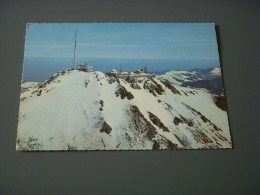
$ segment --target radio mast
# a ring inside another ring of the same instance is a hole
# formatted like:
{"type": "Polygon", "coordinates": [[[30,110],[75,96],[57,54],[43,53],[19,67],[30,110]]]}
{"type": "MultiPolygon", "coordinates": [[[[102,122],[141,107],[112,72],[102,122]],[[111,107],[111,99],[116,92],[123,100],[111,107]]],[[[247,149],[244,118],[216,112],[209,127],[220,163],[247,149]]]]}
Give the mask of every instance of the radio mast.
{"type": "Polygon", "coordinates": [[[75,36],[75,42],[74,55],[74,70],[76,70],[76,54],[77,40],[77,31],[76,29],[75,36]]]}

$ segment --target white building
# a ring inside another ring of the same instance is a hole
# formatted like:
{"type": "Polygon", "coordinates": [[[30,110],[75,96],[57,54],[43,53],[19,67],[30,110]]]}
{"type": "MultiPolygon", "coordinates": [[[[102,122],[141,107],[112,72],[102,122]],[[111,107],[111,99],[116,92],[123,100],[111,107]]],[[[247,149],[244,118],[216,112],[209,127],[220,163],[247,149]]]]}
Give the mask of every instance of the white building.
{"type": "Polygon", "coordinates": [[[110,72],[106,72],[105,74],[109,76],[114,76],[112,77],[127,79],[132,80],[136,78],[149,77],[147,78],[152,77],[155,75],[153,74],[145,73],[141,70],[140,70],[133,72],[118,72],[114,69],[110,72]]]}
{"type": "Polygon", "coordinates": [[[80,65],[77,65],[77,70],[86,71],[88,72],[93,71],[93,66],[90,65],[86,63],[80,63],[80,65]]]}

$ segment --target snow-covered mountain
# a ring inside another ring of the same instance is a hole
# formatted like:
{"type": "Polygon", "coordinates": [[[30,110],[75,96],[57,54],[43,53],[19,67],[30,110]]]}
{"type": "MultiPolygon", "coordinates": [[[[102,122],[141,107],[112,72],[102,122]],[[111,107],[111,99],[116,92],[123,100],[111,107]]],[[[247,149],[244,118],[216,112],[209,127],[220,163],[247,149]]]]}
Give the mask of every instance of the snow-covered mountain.
{"type": "Polygon", "coordinates": [[[221,76],[221,72],[220,68],[215,67],[214,69],[213,67],[212,71],[211,69],[208,75],[213,76],[221,76]]]}
{"type": "Polygon", "coordinates": [[[172,84],[186,87],[188,86],[194,88],[204,88],[215,94],[222,94],[223,92],[223,86],[222,81],[221,72],[220,68],[216,67],[215,68],[205,69],[198,69],[191,71],[171,71],[164,73],[166,74],[159,75],[159,79],[160,78],[171,83],[172,84]]]}
{"type": "Polygon", "coordinates": [[[221,77],[221,69],[218,67],[214,67],[216,68],[210,68],[202,69],[200,68],[193,71],[199,72],[198,73],[202,79],[206,79],[209,80],[219,77],[221,77]]]}
{"type": "Polygon", "coordinates": [[[192,82],[200,80],[202,80],[202,78],[198,72],[196,71],[170,71],[168,72],[164,73],[166,74],[159,75],[159,79],[160,78],[169,82],[172,84],[177,85],[181,85],[186,82],[192,82]]]}
{"type": "Polygon", "coordinates": [[[23,83],[21,93],[17,141],[17,150],[130,150],[187,149],[210,148],[232,148],[227,113],[225,109],[225,102],[222,97],[213,95],[205,90],[192,89],[173,85],[156,77],[150,78],[139,78],[130,81],[108,77],[101,72],[84,72],[76,70],[68,70],[57,73],[43,83],[23,83]]]}

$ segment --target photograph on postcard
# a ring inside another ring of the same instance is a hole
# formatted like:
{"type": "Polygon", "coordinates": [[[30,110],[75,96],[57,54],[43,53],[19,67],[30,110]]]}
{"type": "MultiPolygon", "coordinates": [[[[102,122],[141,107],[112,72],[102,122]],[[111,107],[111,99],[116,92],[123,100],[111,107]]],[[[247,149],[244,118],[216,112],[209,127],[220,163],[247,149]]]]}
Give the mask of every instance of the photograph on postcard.
{"type": "Polygon", "coordinates": [[[114,150],[167,150],[190,149],[217,149],[232,148],[232,144],[228,119],[227,108],[221,71],[215,27],[214,23],[34,23],[26,24],[26,31],[19,113],[17,132],[16,149],[20,151],[114,150]]]}

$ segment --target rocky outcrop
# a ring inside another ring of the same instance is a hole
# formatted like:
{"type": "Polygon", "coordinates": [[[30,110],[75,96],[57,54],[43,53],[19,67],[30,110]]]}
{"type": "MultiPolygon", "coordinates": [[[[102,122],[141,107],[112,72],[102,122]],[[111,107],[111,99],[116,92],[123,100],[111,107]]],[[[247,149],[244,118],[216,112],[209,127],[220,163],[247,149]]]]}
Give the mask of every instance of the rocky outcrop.
{"type": "Polygon", "coordinates": [[[103,125],[100,131],[101,133],[105,132],[106,134],[110,134],[110,133],[112,130],[112,128],[104,121],[103,125]]]}
{"type": "Polygon", "coordinates": [[[69,69],[62,71],[58,72],[50,77],[49,79],[44,82],[40,85],[39,84],[39,88],[42,88],[47,87],[45,86],[51,83],[56,81],[54,80],[61,75],[65,75],[64,74],[71,71],[73,69],[69,69]]]}
{"type": "Polygon", "coordinates": [[[204,144],[209,144],[214,142],[205,134],[205,133],[198,129],[194,130],[191,130],[192,134],[193,134],[194,138],[196,141],[204,144]]]}
{"type": "Polygon", "coordinates": [[[154,123],[152,124],[154,124],[164,131],[169,132],[169,130],[161,121],[157,116],[150,112],[148,112],[150,120],[154,123]]]}
{"type": "Polygon", "coordinates": [[[163,87],[152,79],[150,80],[146,80],[144,83],[143,87],[144,89],[148,89],[148,91],[154,95],[155,96],[156,96],[156,92],[159,96],[160,94],[161,96],[164,91],[163,87]]]}
{"type": "Polygon", "coordinates": [[[37,93],[37,96],[41,96],[42,90],[38,90],[40,91],[37,93]]]}
{"type": "Polygon", "coordinates": [[[120,85],[119,89],[115,92],[115,93],[117,97],[120,96],[122,100],[123,99],[126,97],[129,101],[130,100],[134,98],[134,97],[131,92],[129,92],[125,89],[126,88],[120,85]]]}
{"type": "Polygon", "coordinates": [[[141,89],[141,88],[135,81],[135,79],[133,83],[132,81],[130,84],[130,87],[134,89],[141,89]]]}
{"type": "Polygon", "coordinates": [[[151,149],[155,150],[159,150],[160,148],[160,144],[156,141],[154,141],[153,148],[151,149]]]}
{"type": "Polygon", "coordinates": [[[175,117],[173,122],[174,122],[175,125],[179,125],[179,123],[183,123],[183,122],[180,118],[176,117],[175,117]]]}
{"type": "Polygon", "coordinates": [[[181,95],[181,93],[172,85],[166,81],[161,81],[165,86],[166,87],[171,90],[174,94],[178,94],[181,95]]]}
{"type": "Polygon", "coordinates": [[[101,111],[103,111],[104,101],[102,100],[100,100],[100,106],[102,106],[98,109],[101,111]]]}
{"type": "Polygon", "coordinates": [[[144,116],[140,111],[138,107],[134,105],[132,105],[130,110],[131,110],[133,116],[134,126],[135,124],[135,129],[143,133],[147,132],[146,133],[146,137],[150,140],[151,140],[156,137],[154,136],[157,135],[156,129],[144,116]]]}
{"type": "Polygon", "coordinates": [[[215,97],[215,102],[216,106],[225,111],[227,111],[227,109],[226,98],[223,96],[219,95],[215,97]]]}

